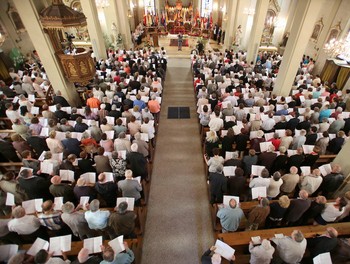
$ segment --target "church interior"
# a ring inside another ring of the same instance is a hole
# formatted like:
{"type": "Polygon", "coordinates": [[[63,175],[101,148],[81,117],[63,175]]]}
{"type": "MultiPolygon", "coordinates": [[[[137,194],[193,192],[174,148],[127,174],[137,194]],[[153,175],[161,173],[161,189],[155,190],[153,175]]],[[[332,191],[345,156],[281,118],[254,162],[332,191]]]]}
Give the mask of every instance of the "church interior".
{"type": "Polygon", "coordinates": [[[350,263],[350,164],[347,158],[350,148],[350,0],[24,0],[0,0],[0,263],[77,263],[129,264],[178,263],[260,263],[350,263]],[[309,203],[304,210],[298,201],[309,203]],[[286,186],[291,180],[293,187],[288,191],[286,186]],[[273,187],[279,189],[275,195],[271,195],[273,187]],[[299,163],[291,159],[303,156],[299,163]],[[266,120],[274,122],[271,128],[266,120]]]}

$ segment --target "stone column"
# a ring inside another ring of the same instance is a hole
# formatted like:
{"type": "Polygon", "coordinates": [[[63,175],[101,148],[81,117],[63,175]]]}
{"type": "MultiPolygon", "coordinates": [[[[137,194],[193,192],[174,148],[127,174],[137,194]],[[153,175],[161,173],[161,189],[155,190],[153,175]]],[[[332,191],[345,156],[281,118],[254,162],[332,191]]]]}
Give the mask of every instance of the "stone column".
{"type": "Polygon", "coordinates": [[[60,90],[62,94],[68,101],[72,106],[81,106],[81,100],[73,84],[68,81],[64,76],[64,74],[61,68],[61,65],[58,59],[55,55],[55,52],[47,34],[45,34],[43,29],[39,20],[39,13],[45,6],[38,1],[34,0],[21,1],[23,0],[12,0],[15,6],[33,43],[35,48],[40,56],[40,58],[45,68],[46,72],[55,91],[60,90]]]}
{"type": "Polygon", "coordinates": [[[116,2],[117,11],[119,22],[120,30],[123,38],[123,42],[126,49],[130,49],[132,46],[131,36],[129,19],[128,16],[128,5],[127,0],[119,0],[117,1],[116,2]]]}
{"type": "Polygon", "coordinates": [[[344,195],[344,193],[350,190],[350,164],[348,158],[349,153],[350,149],[350,141],[347,141],[338,154],[334,160],[333,163],[339,164],[341,166],[341,170],[345,177],[346,177],[343,183],[334,194],[333,196],[336,197],[344,195]]]}
{"type": "Polygon", "coordinates": [[[247,48],[247,61],[249,64],[252,60],[255,63],[257,55],[261,40],[262,33],[264,28],[265,20],[269,4],[269,0],[260,0],[256,2],[255,12],[254,16],[252,29],[250,35],[247,48]]]}
{"type": "Polygon", "coordinates": [[[96,7],[95,0],[84,0],[86,1],[81,1],[81,5],[83,10],[83,12],[87,18],[87,24],[88,30],[92,45],[93,50],[97,60],[101,59],[105,59],[107,58],[106,51],[106,47],[104,41],[103,35],[98,17],[98,12],[96,7]]]}
{"type": "Polygon", "coordinates": [[[237,13],[238,3],[240,0],[232,0],[227,2],[227,6],[226,11],[227,15],[226,28],[223,28],[223,31],[225,31],[225,35],[224,46],[225,49],[231,49],[233,40],[234,32],[237,26],[236,25],[236,17],[237,13]]]}
{"type": "Polygon", "coordinates": [[[292,24],[291,31],[286,47],[280,69],[275,84],[274,88],[273,93],[284,96],[288,96],[294,81],[296,73],[300,64],[300,61],[305,51],[309,39],[311,35],[314,27],[309,25],[314,25],[317,19],[319,11],[324,3],[324,0],[304,0],[298,2],[294,19],[294,23],[292,24]]]}

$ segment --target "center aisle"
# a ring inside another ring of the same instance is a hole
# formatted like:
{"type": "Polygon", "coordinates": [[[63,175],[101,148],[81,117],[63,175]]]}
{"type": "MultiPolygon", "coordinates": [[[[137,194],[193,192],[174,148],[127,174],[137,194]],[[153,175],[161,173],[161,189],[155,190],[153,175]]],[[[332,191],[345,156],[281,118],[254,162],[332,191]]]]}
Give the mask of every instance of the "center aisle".
{"type": "Polygon", "coordinates": [[[203,163],[199,130],[198,125],[189,59],[181,59],[169,58],[162,104],[162,108],[157,138],[157,143],[152,176],[152,180],[149,199],[147,207],[148,211],[142,253],[142,264],[165,263],[169,264],[188,263],[200,263],[200,256],[213,244],[214,236],[210,216],[210,210],[203,163]],[[190,106],[191,119],[167,119],[168,106],[190,106]]]}

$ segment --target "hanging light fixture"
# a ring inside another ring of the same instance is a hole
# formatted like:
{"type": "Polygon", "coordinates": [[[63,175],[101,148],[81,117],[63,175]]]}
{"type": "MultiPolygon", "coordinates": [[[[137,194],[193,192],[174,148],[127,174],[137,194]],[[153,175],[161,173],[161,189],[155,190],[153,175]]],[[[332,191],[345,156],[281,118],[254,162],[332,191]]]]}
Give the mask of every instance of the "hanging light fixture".
{"type": "Polygon", "coordinates": [[[334,38],[329,41],[329,42],[325,44],[324,49],[325,52],[328,56],[333,57],[338,57],[347,61],[349,61],[350,59],[350,43],[349,39],[343,39],[339,40],[339,41],[334,38]]]}
{"type": "Polygon", "coordinates": [[[109,0],[95,0],[96,6],[96,7],[101,8],[109,7],[110,5],[109,0]]]}

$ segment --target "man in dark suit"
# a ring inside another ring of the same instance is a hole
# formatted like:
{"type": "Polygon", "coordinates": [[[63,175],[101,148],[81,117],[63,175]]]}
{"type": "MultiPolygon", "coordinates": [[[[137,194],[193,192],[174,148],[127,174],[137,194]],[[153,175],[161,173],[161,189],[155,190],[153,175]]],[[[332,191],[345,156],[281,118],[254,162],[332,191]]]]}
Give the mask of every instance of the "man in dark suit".
{"type": "Polygon", "coordinates": [[[61,110],[62,105],[61,104],[57,104],[56,107],[56,111],[54,112],[55,116],[59,121],[64,118],[67,120],[71,119],[70,118],[70,115],[66,112],[61,110]]]}
{"type": "Polygon", "coordinates": [[[71,137],[71,133],[70,132],[66,132],[66,138],[61,141],[63,145],[67,156],[70,154],[75,154],[78,158],[79,156],[81,151],[80,144],[81,144],[79,140],[71,137]]]}
{"type": "Polygon", "coordinates": [[[295,199],[291,200],[285,219],[289,226],[294,226],[298,225],[299,221],[300,219],[301,221],[302,216],[309,208],[311,204],[311,200],[309,199],[308,198],[308,194],[305,190],[301,190],[299,193],[299,199],[295,199]]]}
{"type": "Polygon", "coordinates": [[[11,142],[1,139],[0,140],[0,161],[3,162],[9,162],[7,161],[16,162],[20,162],[20,160],[16,153],[16,151],[13,146],[11,142]]]}
{"type": "Polygon", "coordinates": [[[60,91],[57,91],[55,95],[53,97],[53,104],[56,105],[54,104],[59,104],[63,107],[68,107],[70,106],[66,99],[63,97],[60,91]]]}
{"type": "Polygon", "coordinates": [[[126,155],[126,159],[128,167],[132,170],[134,177],[142,176],[141,177],[141,178],[146,180],[148,176],[147,163],[147,162],[146,158],[142,154],[138,152],[138,145],[134,142],[131,146],[131,152],[126,155]]]}
{"type": "Polygon", "coordinates": [[[313,126],[312,126],[309,131],[309,132],[306,136],[305,146],[306,145],[315,145],[317,138],[317,127],[313,126]]]}
{"type": "Polygon", "coordinates": [[[18,179],[19,185],[25,192],[27,195],[29,199],[36,199],[43,198],[44,202],[46,200],[52,199],[52,196],[49,191],[50,181],[47,179],[33,175],[31,171],[27,169],[23,169],[20,173],[20,175],[18,179]]]}
{"type": "Polygon", "coordinates": [[[210,186],[210,197],[211,195],[210,202],[211,204],[218,203],[222,203],[223,201],[223,196],[227,191],[227,177],[222,173],[223,167],[221,166],[216,167],[216,172],[211,172],[209,175],[208,179],[210,186]]]}
{"type": "Polygon", "coordinates": [[[328,227],[325,232],[325,233],[321,235],[314,238],[308,239],[307,244],[308,247],[312,258],[313,258],[323,253],[330,252],[337,246],[338,242],[338,233],[336,229],[332,227],[328,227]]]}
{"type": "Polygon", "coordinates": [[[37,156],[40,156],[43,151],[49,151],[49,149],[46,142],[45,138],[40,136],[34,135],[27,137],[27,142],[35,152],[37,156]]]}
{"type": "MultiPolygon", "coordinates": [[[[213,246],[205,252],[202,256],[201,259],[201,263],[204,264],[221,263],[221,257],[218,253],[214,253],[214,252],[216,248],[217,247],[213,246]]],[[[232,264],[234,264],[235,256],[234,254],[232,257],[232,258],[229,263],[232,264]]]]}

